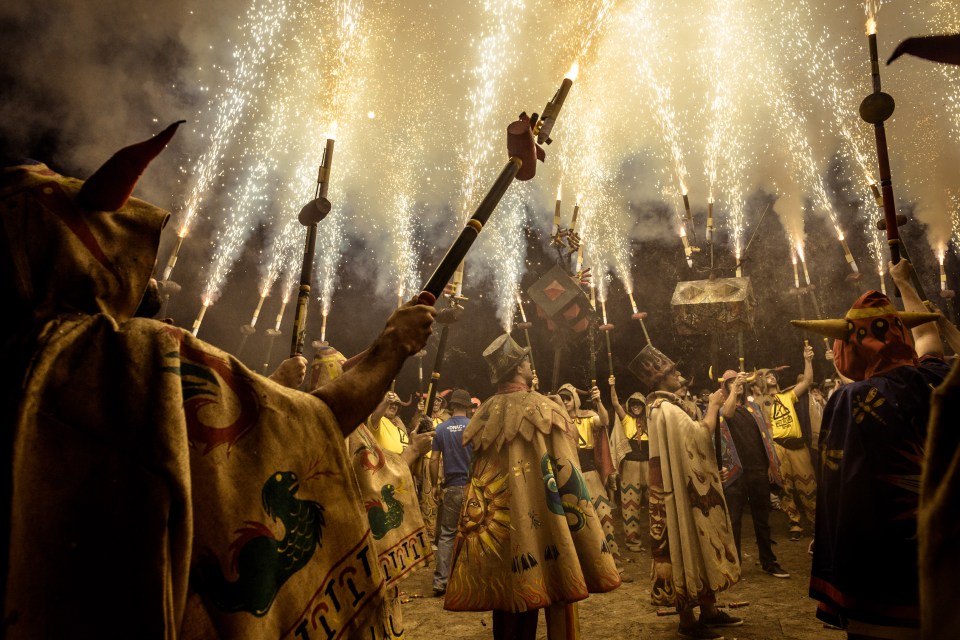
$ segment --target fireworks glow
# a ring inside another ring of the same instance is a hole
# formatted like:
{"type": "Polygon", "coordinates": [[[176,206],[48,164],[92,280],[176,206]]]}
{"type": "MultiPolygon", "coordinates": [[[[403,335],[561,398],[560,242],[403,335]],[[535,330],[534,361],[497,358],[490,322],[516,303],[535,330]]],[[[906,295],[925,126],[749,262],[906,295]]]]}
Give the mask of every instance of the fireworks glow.
{"type": "MultiPolygon", "coordinates": [[[[511,187],[468,259],[472,286],[489,288],[503,328],[511,329],[529,239],[564,227],[560,181],[582,243],[574,262],[597,273],[597,295],[607,302],[611,275],[621,281],[635,310],[632,256],[636,243],[657,242],[682,246],[687,269],[703,269],[702,202],[709,220],[709,250],[729,251],[716,267],[742,275],[746,230],[771,199],[796,254],[796,282],[810,281],[803,243],[823,270],[822,243],[835,252],[834,235],[850,271],[883,274],[886,244],[873,226],[877,215],[866,187],[876,187],[877,167],[870,127],[861,122],[856,106],[871,91],[861,19],[876,33],[881,0],[849,6],[824,0],[670,0],[592,0],[558,5],[541,0],[472,0],[452,6],[415,2],[389,6],[354,0],[239,0],[243,5],[227,28],[229,44],[203,56],[196,49],[196,123],[188,160],[182,163],[182,200],[164,278],[168,280],[182,245],[203,230],[201,280],[199,321],[231,286],[238,265],[257,260],[256,297],[250,292],[243,318],[255,326],[273,298],[289,298],[297,285],[305,233],[295,216],[314,193],[324,137],[338,136],[329,194],[333,209],[318,227],[314,296],[328,318],[344,254],[361,245],[376,255],[375,266],[353,266],[390,305],[416,292],[426,254],[445,244],[474,209],[503,163],[503,129],[520,111],[537,112],[563,75],[576,79],[538,179],[511,187]],[[438,17],[434,24],[415,19],[426,10],[438,17]]],[[[898,99],[898,119],[889,122],[899,207],[915,212],[931,249],[950,252],[960,241],[960,200],[954,169],[960,162],[960,71],[947,67],[903,64],[884,71],[885,88],[898,99]],[[908,134],[894,129],[904,121],[916,129],[908,134]]],[[[960,7],[948,0],[935,0],[921,8],[892,3],[881,31],[884,52],[904,35],[960,30],[960,7]]]]}

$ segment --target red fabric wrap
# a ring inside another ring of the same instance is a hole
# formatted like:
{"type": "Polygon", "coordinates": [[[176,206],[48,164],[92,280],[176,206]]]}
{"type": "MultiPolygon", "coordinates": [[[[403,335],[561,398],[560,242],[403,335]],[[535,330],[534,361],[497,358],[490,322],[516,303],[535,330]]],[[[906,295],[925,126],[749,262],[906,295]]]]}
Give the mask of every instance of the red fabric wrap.
{"type": "Polygon", "coordinates": [[[871,290],[861,296],[846,315],[847,325],[847,336],[845,340],[837,339],[833,347],[837,368],[845,376],[855,381],[861,381],[901,366],[909,365],[916,366],[918,361],[911,332],[904,325],[889,298],[878,291],[871,290]]]}

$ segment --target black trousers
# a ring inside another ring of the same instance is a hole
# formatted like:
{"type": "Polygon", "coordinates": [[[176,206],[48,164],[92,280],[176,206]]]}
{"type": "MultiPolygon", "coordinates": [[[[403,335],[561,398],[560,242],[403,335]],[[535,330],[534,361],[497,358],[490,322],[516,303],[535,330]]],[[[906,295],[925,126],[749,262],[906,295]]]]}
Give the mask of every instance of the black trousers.
{"type": "Polygon", "coordinates": [[[741,526],[744,509],[749,504],[755,532],[761,566],[766,567],[778,561],[772,548],[769,522],[770,504],[770,485],[766,470],[745,470],[743,474],[724,490],[738,553],[742,562],[741,541],[741,526]]]}
{"type": "Polygon", "coordinates": [[[539,610],[536,609],[518,613],[496,610],[492,611],[493,633],[494,640],[535,640],[538,623],[539,610]]]}

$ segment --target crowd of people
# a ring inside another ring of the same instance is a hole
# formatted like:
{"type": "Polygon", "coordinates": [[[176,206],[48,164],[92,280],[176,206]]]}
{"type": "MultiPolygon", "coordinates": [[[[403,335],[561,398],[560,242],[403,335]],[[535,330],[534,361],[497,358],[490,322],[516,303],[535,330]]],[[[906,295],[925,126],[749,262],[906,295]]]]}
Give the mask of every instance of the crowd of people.
{"type": "Polygon", "coordinates": [[[952,518],[950,412],[959,375],[945,361],[941,334],[956,352],[960,332],[925,305],[911,285],[906,260],[889,267],[905,310],[877,291],[866,292],[840,320],[794,322],[833,340],[830,377],[815,385],[812,347],[802,348],[803,372],[792,387],[780,388],[785,367],[725,372],[696,398],[673,360],[649,343],[630,364],[634,390],[621,405],[615,376],[609,377],[609,405],[596,385],[582,390],[573,382],[541,394],[526,349],[505,333],[482,352],[495,393],[481,402],[465,389],[448,389],[430,408],[423,399],[407,425],[400,418],[402,403],[390,387],[404,361],[422,350],[431,333],[436,310],[412,300],[395,311],[366,353],[350,361],[328,344],[319,348],[311,367],[301,355],[289,358],[268,379],[172,324],[153,319],[152,274],[166,211],[130,197],[137,178],[177,130],[173,125],[155,138],[123,150],[84,183],[32,162],[5,169],[0,178],[3,293],[11,305],[4,347],[13,362],[2,400],[10,424],[3,448],[6,553],[3,558],[4,635],[13,638],[77,637],[394,638],[404,633],[397,585],[433,559],[433,592],[450,611],[492,611],[494,638],[535,638],[541,608],[550,638],[579,638],[576,603],[642,577],[626,569],[623,552],[650,551],[649,602],[677,609],[679,637],[716,640],[724,628],[745,623],[716,606],[716,595],[741,579],[743,514],[749,506],[762,571],[777,579],[791,578],[772,549],[771,509],[786,513],[790,541],[812,533],[810,593],[821,619],[857,638],[945,637],[942,626],[957,617],[937,585],[957,579],[936,561],[958,521],[952,518]],[[936,449],[938,466],[927,470],[925,453],[936,449]]]}

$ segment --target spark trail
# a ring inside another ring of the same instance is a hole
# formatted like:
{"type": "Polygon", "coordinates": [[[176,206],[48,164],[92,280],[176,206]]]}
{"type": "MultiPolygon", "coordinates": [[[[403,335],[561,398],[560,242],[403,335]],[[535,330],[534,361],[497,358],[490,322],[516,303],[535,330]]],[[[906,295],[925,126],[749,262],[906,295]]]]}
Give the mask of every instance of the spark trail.
{"type": "MultiPolygon", "coordinates": [[[[180,244],[189,232],[205,197],[213,190],[215,181],[219,175],[235,131],[242,121],[250,104],[265,84],[264,66],[274,48],[278,46],[277,39],[289,21],[290,15],[288,2],[254,0],[247,10],[245,22],[237,29],[242,33],[248,33],[250,37],[235,51],[236,67],[222,70],[225,87],[209,101],[206,111],[216,113],[209,132],[203,135],[209,140],[207,148],[190,168],[182,167],[182,171],[191,176],[193,184],[182,211],[178,234],[179,242],[164,271],[163,280],[169,279],[176,262],[180,244]]],[[[201,114],[197,117],[200,122],[209,120],[201,114]]]]}

